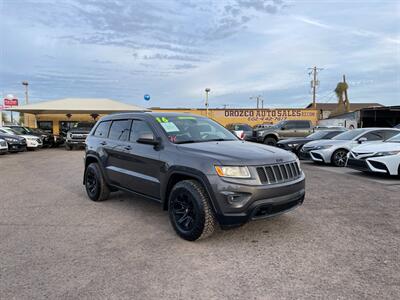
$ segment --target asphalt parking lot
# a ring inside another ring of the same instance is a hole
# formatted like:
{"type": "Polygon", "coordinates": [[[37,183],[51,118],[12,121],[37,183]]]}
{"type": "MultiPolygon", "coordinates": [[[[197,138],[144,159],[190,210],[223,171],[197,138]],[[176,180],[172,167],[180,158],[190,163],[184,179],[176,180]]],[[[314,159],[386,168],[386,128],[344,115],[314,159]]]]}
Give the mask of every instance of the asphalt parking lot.
{"type": "Polygon", "coordinates": [[[234,230],[220,231],[208,239],[193,243],[178,238],[169,223],[167,214],[155,203],[116,192],[109,201],[98,203],[88,201],[82,184],[83,152],[58,149],[48,149],[40,151],[12,154],[0,157],[0,299],[74,299],[78,298],[107,299],[356,299],[400,299],[400,180],[367,176],[351,170],[318,166],[308,163],[301,164],[307,175],[307,195],[304,205],[291,213],[274,218],[250,223],[234,230]]]}

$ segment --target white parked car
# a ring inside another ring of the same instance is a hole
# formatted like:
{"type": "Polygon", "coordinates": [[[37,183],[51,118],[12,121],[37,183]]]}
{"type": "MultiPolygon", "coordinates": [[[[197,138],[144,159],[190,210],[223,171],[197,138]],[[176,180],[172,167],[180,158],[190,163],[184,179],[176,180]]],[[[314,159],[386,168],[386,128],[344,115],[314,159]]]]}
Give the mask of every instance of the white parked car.
{"type": "Polygon", "coordinates": [[[332,164],[339,167],[344,167],[346,164],[348,151],[361,144],[379,143],[400,133],[400,129],[388,128],[361,128],[351,130],[338,135],[329,140],[319,140],[310,142],[304,145],[301,151],[301,157],[308,157],[314,161],[323,163],[332,164]]]}
{"type": "Polygon", "coordinates": [[[0,154],[6,154],[4,153],[8,152],[8,146],[7,142],[3,139],[0,138],[0,154]]]}
{"type": "Polygon", "coordinates": [[[399,134],[381,143],[361,145],[352,149],[348,156],[347,166],[359,170],[366,172],[373,172],[400,176],[400,134],[399,134]]]}
{"type": "Polygon", "coordinates": [[[27,149],[32,150],[39,148],[41,148],[43,145],[42,139],[37,136],[32,135],[20,134],[17,132],[8,127],[0,127],[0,133],[15,135],[18,135],[24,138],[25,138],[27,145],[27,149]]]}

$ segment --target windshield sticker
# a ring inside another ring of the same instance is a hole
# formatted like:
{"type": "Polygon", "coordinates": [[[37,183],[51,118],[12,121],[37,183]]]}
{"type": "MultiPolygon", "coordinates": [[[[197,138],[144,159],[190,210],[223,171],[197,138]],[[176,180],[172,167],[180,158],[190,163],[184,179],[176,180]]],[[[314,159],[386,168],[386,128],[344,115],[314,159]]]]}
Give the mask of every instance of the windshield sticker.
{"type": "Polygon", "coordinates": [[[160,123],[161,125],[167,133],[172,132],[179,132],[179,129],[178,128],[174,123],[170,122],[162,122],[160,123]]]}
{"type": "Polygon", "coordinates": [[[156,120],[160,123],[164,123],[169,122],[168,118],[164,117],[157,117],[156,120]]]}
{"type": "Polygon", "coordinates": [[[187,116],[178,116],[177,119],[186,120],[184,119],[192,120],[196,120],[196,118],[195,117],[187,116]]]}

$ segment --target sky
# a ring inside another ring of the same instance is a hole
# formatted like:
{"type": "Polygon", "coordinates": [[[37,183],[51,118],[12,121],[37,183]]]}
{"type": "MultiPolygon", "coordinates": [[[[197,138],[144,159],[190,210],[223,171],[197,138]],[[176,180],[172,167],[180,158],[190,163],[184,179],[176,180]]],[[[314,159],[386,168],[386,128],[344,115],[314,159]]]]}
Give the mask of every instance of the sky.
{"type": "Polygon", "coordinates": [[[377,102],[388,105],[400,105],[400,0],[354,1],[219,0],[41,0],[0,0],[0,92],[4,95],[13,94],[23,101],[24,95],[21,80],[28,80],[30,101],[34,102],[71,97],[109,98],[147,107],[204,107],[205,88],[210,88],[210,107],[255,107],[255,101],[250,96],[262,95],[265,107],[305,107],[311,100],[309,68],[315,66],[323,68],[318,74],[319,84],[317,101],[333,103],[337,100],[333,91],[344,73],[349,86],[348,94],[351,102],[377,102]],[[152,99],[147,102],[142,98],[148,93],[152,99]]]}

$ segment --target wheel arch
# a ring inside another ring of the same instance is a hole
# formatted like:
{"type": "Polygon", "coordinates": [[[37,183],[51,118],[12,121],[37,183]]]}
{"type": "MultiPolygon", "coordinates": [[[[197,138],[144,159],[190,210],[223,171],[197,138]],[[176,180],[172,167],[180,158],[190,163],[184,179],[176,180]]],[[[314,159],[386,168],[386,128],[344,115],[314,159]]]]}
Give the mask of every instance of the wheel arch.
{"type": "Polygon", "coordinates": [[[169,194],[175,184],[183,180],[195,180],[199,182],[204,188],[209,198],[211,207],[216,214],[219,210],[219,209],[213,195],[211,187],[205,175],[195,170],[188,170],[186,167],[185,170],[178,169],[174,170],[169,173],[167,182],[164,187],[162,191],[162,204],[163,210],[168,210],[168,200],[169,194]]]}
{"type": "Polygon", "coordinates": [[[83,184],[85,184],[85,176],[87,167],[92,163],[98,163],[100,167],[100,169],[104,177],[104,171],[102,166],[98,157],[94,155],[88,154],[87,156],[86,154],[85,161],[84,171],[83,180],[83,184]]]}

